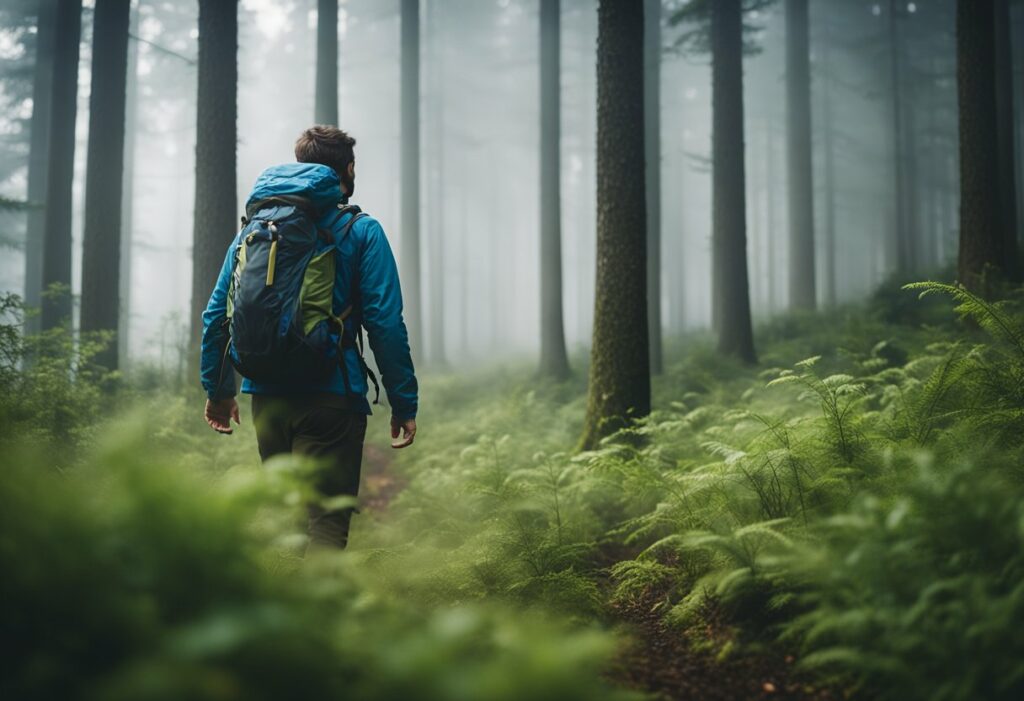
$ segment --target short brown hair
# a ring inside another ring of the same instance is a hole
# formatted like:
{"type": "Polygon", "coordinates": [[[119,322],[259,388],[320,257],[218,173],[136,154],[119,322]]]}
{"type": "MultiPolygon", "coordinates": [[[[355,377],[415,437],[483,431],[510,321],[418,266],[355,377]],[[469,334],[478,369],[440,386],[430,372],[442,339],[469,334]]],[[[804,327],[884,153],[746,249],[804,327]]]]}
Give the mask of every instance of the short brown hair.
{"type": "Polygon", "coordinates": [[[294,151],[297,162],[307,163],[318,163],[332,168],[341,176],[346,173],[349,164],[354,161],[354,147],[356,140],[344,131],[333,126],[325,125],[316,125],[305,130],[296,141],[294,151]]]}

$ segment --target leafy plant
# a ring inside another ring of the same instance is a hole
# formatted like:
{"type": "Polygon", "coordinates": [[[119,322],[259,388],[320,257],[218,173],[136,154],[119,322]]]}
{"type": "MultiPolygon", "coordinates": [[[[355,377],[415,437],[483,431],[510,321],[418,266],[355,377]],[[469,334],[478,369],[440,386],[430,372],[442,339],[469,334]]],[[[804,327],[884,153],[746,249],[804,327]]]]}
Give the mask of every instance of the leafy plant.
{"type": "Polygon", "coordinates": [[[852,512],[828,520],[822,544],[800,548],[786,566],[804,580],[804,613],[788,626],[788,635],[802,642],[809,653],[803,664],[832,671],[863,686],[871,697],[886,699],[1016,699],[1024,692],[1024,650],[1018,624],[1024,612],[1024,502],[1019,484],[1008,484],[981,466],[934,467],[925,462],[899,498],[888,503],[874,497],[863,498],[852,512]]]}

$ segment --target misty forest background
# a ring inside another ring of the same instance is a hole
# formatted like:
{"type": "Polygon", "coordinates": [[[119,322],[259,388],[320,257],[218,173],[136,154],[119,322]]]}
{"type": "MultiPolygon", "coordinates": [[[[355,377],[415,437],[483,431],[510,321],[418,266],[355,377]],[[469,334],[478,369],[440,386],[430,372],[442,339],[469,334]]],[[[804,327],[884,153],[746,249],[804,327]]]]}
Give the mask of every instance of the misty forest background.
{"type": "Polygon", "coordinates": [[[1008,0],[6,0],[0,7],[0,428],[0,632],[10,653],[0,663],[3,698],[222,699],[295,696],[439,699],[771,698],[1008,699],[1024,695],[1024,446],[1024,312],[1021,307],[1024,3],[1008,0]],[[294,138],[311,123],[337,124],[357,138],[355,202],[380,220],[397,256],[422,397],[417,445],[398,454],[386,448],[386,405],[370,423],[359,518],[347,553],[306,558],[298,522],[315,466],[293,457],[260,466],[248,418],[230,439],[204,426],[196,370],[200,317],[254,177],[267,166],[291,160],[294,138]]]}

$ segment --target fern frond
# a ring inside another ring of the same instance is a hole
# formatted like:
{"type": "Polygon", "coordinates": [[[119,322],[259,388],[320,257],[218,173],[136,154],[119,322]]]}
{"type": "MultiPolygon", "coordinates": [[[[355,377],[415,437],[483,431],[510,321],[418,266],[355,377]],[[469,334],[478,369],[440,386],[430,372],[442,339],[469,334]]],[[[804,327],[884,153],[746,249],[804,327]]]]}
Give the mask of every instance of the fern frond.
{"type": "Polygon", "coordinates": [[[944,293],[953,298],[958,304],[955,311],[962,316],[972,318],[993,337],[1008,343],[1014,348],[1019,359],[1024,361],[1024,331],[1016,321],[1004,312],[1005,302],[990,302],[962,286],[928,281],[904,285],[905,290],[920,290],[919,299],[934,293],[944,293]]]}

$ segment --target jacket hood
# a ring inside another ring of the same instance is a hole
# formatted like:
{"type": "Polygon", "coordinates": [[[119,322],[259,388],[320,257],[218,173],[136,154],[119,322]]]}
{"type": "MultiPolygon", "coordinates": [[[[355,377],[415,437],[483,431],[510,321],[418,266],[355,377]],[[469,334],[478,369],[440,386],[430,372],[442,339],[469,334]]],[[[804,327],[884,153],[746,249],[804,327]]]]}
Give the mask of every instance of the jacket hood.
{"type": "Polygon", "coordinates": [[[246,211],[252,203],[275,196],[290,195],[308,198],[319,211],[326,211],[343,200],[339,179],[334,170],[321,164],[299,163],[288,163],[269,167],[258,176],[246,203],[246,211]]]}

